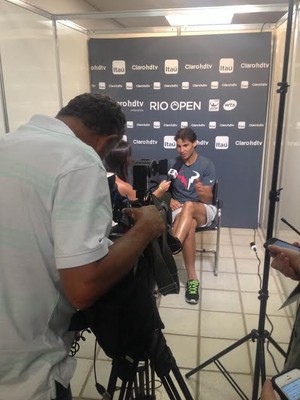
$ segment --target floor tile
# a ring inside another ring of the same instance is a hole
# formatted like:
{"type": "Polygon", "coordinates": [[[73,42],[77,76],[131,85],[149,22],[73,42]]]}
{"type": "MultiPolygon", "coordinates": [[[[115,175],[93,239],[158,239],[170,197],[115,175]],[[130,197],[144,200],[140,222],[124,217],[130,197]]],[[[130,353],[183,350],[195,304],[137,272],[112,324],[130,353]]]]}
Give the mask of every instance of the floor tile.
{"type": "Polygon", "coordinates": [[[243,259],[236,257],[237,270],[239,274],[244,273],[249,274],[253,274],[257,275],[258,271],[258,261],[255,259],[243,259]]]}
{"type": "MultiPolygon", "coordinates": [[[[165,326],[164,333],[169,333],[176,334],[197,336],[198,334],[199,314],[198,310],[175,309],[160,307],[159,310],[161,318],[165,326]]],[[[192,305],[189,307],[193,307],[192,305]]]]}
{"type": "Polygon", "coordinates": [[[71,387],[72,393],[74,397],[79,396],[82,390],[88,375],[90,372],[92,368],[93,363],[92,359],[85,359],[77,358],[77,365],[74,376],[73,377],[71,381],[71,387]]]}
{"type": "Polygon", "coordinates": [[[238,289],[238,282],[235,274],[220,272],[217,277],[213,274],[205,271],[206,272],[202,272],[202,281],[201,285],[202,289],[228,290],[237,291],[238,289]]]}
{"type": "Polygon", "coordinates": [[[245,330],[243,322],[242,314],[223,313],[217,312],[202,311],[200,319],[201,320],[200,331],[200,336],[203,337],[225,338],[232,339],[237,339],[245,335],[245,330]]]}
{"type": "Polygon", "coordinates": [[[199,355],[199,339],[196,337],[165,334],[165,338],[169,347],[175,358],[178,367],[191,369],[197,364],[199,355]]]}
{"type": "Polygon", "coordinates": [[[217,311],[234,312],[241,313],[242,311],[238,292],[229,291],[213,290],[203,289],[202,292],[201,309],[207,311],[217,311]]]}

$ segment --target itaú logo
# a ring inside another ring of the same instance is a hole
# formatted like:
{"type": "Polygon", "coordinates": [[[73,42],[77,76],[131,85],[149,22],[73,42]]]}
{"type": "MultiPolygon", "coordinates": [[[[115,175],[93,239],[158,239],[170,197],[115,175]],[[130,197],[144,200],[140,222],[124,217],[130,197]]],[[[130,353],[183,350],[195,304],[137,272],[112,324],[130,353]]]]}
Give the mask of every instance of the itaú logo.
{"type": "Polygon", "coordinates": [[[170,109],[170,110],[174,111],[183,110],[190,111],[201,110],[201,101],[196,102],[194,101],[173,101],[169,103],[165,101],[160,102],[158,101],[150,101],[150,105],[149,106],[150,110],[155,111],[165,111],[170,109]]]}
{"type": "Polygon", "coordinates": [[[229,100],[224,103],[223,108],[226,111],[230,111],[236,108],[237,104],[237,101],[235,100],[229,100]]]}

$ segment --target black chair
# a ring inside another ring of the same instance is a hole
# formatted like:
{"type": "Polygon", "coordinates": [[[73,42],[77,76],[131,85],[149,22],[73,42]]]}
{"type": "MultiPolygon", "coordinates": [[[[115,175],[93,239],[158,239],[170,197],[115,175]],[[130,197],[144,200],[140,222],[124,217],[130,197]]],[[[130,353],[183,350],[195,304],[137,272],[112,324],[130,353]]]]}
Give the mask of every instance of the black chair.
{"type": "Polygon", "coordinates": [[[213,187],[213,200],[212,204],[216,206],[217,210],[216,216],[210,225],[205,227],[197,227],[195,232],[216,231],[216,243],[213,249],[209,248],[210,249],[204,248],[196,248],[196,252],[203,253],[214,253],[214,275],[217,276],[218,274],[219,259],[220,239],[221,217],[222,203],[218,197],[219,183],[220,182],[216,181],[213,187]]]}

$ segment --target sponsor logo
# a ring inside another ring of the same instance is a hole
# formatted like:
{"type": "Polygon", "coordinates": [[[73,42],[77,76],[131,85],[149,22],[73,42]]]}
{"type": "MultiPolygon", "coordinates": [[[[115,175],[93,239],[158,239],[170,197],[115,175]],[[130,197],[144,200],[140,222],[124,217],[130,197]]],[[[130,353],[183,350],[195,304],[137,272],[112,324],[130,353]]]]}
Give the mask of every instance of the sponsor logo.
{"type": "Polygon", "coordinates": [[[268,83],[264,82],[259,82],[257,83],[252,83],[252,87],[267,87],[268,85],[268,83]]]}
{"type": "Polygon", "coordinates": [[[133,139],[133,144],[138,145],[155,145],[159,142],[157,140],[151,139],[143,139],[145,140],[137,139],[133,139]]]}
{"type": "Polygon", "coordinates": [[[227,136],[216,136],[215,141],[215,149],[220,150],[225,150],[229,148],[229,137],[227,136]]]}
{"type": "Polygon", "coordinates": [[[194,101],[173,101],[170,103],[163,101],[162,102],[150,101],[150,105],[149,106],[151,111],[164,111],[169,109],[173,111],[183,110],[190,111],[201,110],[201,101],[196,102],[194,101]]]}
{"type": "Polygon", "coordinates": [[[139,127],[150,127],[150,123],[136,123],[136,126],[139,127]]]}
{"type": "Polygon", "coordinates": [[[153,82],[153,89],[156,90],[160,90],[161,88],[161,82],[153,82]]]}
{"type": "Polygon", "coordinates": [[[196,83],[191,85],[193,86],[191,87],[196,88],[204,88],[208,87],[208,84],[202,83],[196,83]]]}
{"type": "Polygon", "coordinates": [[[138,65],[135,64],[131,66],[132,70],[137,71],[151,71],[156,70],[158,69],[158,65],[151,64],[149,65],[150,64],[138,65]]]}
{"type": "Polygon", "coordinates": [[[218,89],[219,85],[219,82],[217,81],[212,81],[211,84],[211,89],[218,89]]]}
{"type": "Polygon", "coordinates": [[[238,146],[260,146],[264,143],[263,142],[258,140],[254,141],[250,140],[251,141],[243,141],[237,140],[236,142],[235,140],[235,145],[238,146]]]}
{"type": "Polygon", "coordinates": [[[128,127],[126,128],[130,128],[129,129],[134,127],[134,125],[133,121],[127,121],[126,126],[128,127]]]}
{"type": "Polygon", "coordinates": [[[210,121],[209,124],[209,129],[216,129],[216,122],[214,121],[210,121]]]}
{"type": "Polygon", "coordinates": [[[106,88],[106,83],[104,82],[99,82],[98,85],[99,90],[105,90],[106,88]]]}
{"type": "Polygon", "coordinates": [[[240,84],[241,89],[248,89],[249,85],[249,81],[241,81],[241,86],[240,84]]]}
{"type": "Polygon", "coordinates": [[[221,123],[220,122],[219,127],[226,128],[230,128],[234,127],[234,124],[232,123],[221,123]]]}
{"type": "Polygon", "coordinates": [[[176,143],[174,139],[174,136],[164,136],[164,148],[169,149],[175,149],[176,147],[176,143]]]}
{"type": "Polygon", "coordinates": [[[180,86],[177,84],[164,84],[164,88],[177,88],[180,86]]]}
{"type": "Polygon", "coordinates": [[[182,82],[181,86],[183,90],[185,90],[189,89],[189,82],[182,82]]]}
{"type": "Polygon", "coordinates": [[[155,129],[159,129],[161,125],[160,122],[161,121],[154,121],[153,124],[153,128],[155,129]]]}
{"type": "Polygon", "coordinates": [[[108,87],[111,88],[121,88],[124,86],[121,84],[109,84],[108,87]]]}
{"type": "Polygon", "coordinates": [[[178,60],[176,59],[167,59],[166,61],[165,59],[164,70],[165,74],[178,74],[179,69],[178,68],[178,60]]]}
{"type": "Polygon", "coordinates": [[[181,121],[180,126],[181,128],[185,128],[188,127],[188,122],[186,121],[181,121]]]}
{"type": "Polygon", "coordinates": [[[238,129],[245,129],[246,125],[246,122],[244,121],[239,121],[238,124],[238,129]]]}
{"type": "Polygon", "coordinates": [[[163,127],[169,127],[176,128],[178,125],[175,123],[165,123],[164,122],[163,127]]]}
{"type": "Polygon", "coordinates": [[[221,58],[219,62],[219,73],[232,73],[234,70],[234,59],[232,58],[221,58]]]}
{"type": "Polygon", "coordinates": [[[127,141],[128,141],[127,135],[124,134],[122,138],[122,140],[127,141]]]}
{"type": "Polygon", "coordinates": [[[126,86],[125,86],[127,90],[132,90],[133,88],[133,82],[126,82],[126,86]]]}
{"type": "Polygon", "coordinates": [[[262,123],[250,123],[249,126],[251,128],[264,127],[264,124],[262,123]]]}
{"type": "Polygon", "coordinates": [[[202,128],[206,126],[204,123],[193,123],[192,122],[191,127],[202,127],[202,128]]]}
{"type": "Polygon", "coordinates": [[[143,107],[144,103],[144,101],[134,100],[133,101],[129,100],[124,100],[126,101],[121,101],[117,102],[123,107],[126,108],[128,107],[139,108],[143,107]]]}
{"type": "Polygon", "coordinates": [[[112,65],[112,73],[116,75],[124,75],[126,72],[126,64],[124,60],[113,60],[112,65]]]}
{"type": "Polygon", "coordinates": [[[228,83],[224,82],[226,83],[222,83],[222,87],[227,87],[225,88],[230,87],[237,87],[238,86],[237,83],[228,83]]]}
{"type": "Polygon", "coordinates": [[[262,62],[262,63],[257,62],[255,63],[241,63],[241,65],[240,65],[242,69],[265,69],[269,68],[269,63],[262,62]]]}
{"type": "Polygon", "coordinates": [[[136,88],[140,88],[145,89],[150,88],[150,84],[136,84],[136,88]]]}
{"type": "Polygon", "coordinates": [[[223,106],[223,109],[226,111],[230,111],[236,108],[237,104],[237,102],[238,101],[230,99],[232,100],[230,100],[226,101],[223,106]]]}
{"type": "Polygon", "coordinates": [[[198,139],[197,144],[203,146],[207,146],[209,143],[209,141],[203,140],[199,141],[198,139]]]}
{"type": "Polygon", "coordinates": [[[210,99],[209,102],[209,111],[214,112],[215,112],[219,111],[220,101],[219,99],[210,99]]]}
{"type": "Polygon", "coordinates": [[[100,71],[104,71],[106,70],[106,66],[104,65],[95,65],[91,66],[91,68],[92,72],[94,70],[100,71]]]}
{"type": "Polygon", "coordinates": [[[198,64],[185,64],[185,69],[190,70],[208,70],[212,69],[212,64],[205,63],[205,64],[200,63],[198,64]]]}

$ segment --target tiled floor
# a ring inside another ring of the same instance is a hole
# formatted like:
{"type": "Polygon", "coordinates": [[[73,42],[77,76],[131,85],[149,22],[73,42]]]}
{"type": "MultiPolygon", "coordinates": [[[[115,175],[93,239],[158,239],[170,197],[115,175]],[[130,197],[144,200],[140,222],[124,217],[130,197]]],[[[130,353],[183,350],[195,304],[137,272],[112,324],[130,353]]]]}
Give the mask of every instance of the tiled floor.
{"type": "MultiPolygon", "coordinates": [[[[159,313],[165,325],[163,333],[180,369],[182,375],[191,393],[192,398],[196,400],[230,400],[241,399],[238,395],[213,363],[186,379],[185,374],[197,366],[226,348],[258,327],[260,303],[258,299],[260,284],[258,268],[262,277],[264,266],[264,256],[263,241],[260,232],[256,232],[255,240],[257,247],[257,255],[261,260],[260,267],[255,252],[249,247],[254,238],[255,230],[222,228],[219,272],[218,276],[214,276],[212,264],[213,256],[208,253],[198,255],[196,263],[201,282],[200,305],[192,306],[184,302],[184,286],[186,278],[181,255],[175,256],[182,287],[179,295],[168,295],[159,299],[159,313]]],[[[267,304],[267,313],[274,327],[272,336],[286,351],[293,322],[293,310],[288,308],[278,310],[285,298],[281,284],[276,271],[270,269],[269,280],[269,298],[267,304]]],[[[94,339],[92,334],[87,334],[85,343],[81,341],[81,348],[77,356],[77,370],[71,383],[74,399],[79,400],[101,399],[100,395],[96,392],[93,367],[94,339]]],[[[252,386],[253,366],[256,350],[256,343],[249,340],[219,359],[250,400],[252,396],[252,386]]],[[[98,381],[106,387],[111,367],[110,360],[98,347],[96,365],[98,381]]],[[[265,345],[267,375],[271,376],[276,373],[268,348],[273,356],[279,369],[283,367],[283,358],[272,345],[265,345]]],[[[197,233],[199,242],[206,245],[214,243],[216,236],[214,232],[197,233]]],[[[164,400],[169,398],[160,382],[156,380],[156,399],[164,400]]],[[[270,323],[266,320],[266,330],[271,331],[270,323]]],[[[177,384],[177,380],[173,377],[173,381],[177,384]]],[[[117,392],[114,398],[118,398],[117,392]]]]}

